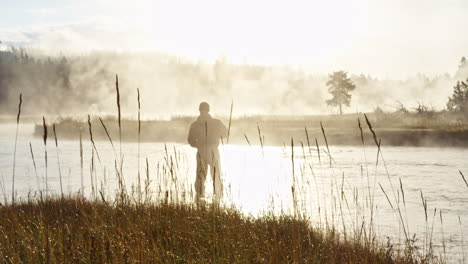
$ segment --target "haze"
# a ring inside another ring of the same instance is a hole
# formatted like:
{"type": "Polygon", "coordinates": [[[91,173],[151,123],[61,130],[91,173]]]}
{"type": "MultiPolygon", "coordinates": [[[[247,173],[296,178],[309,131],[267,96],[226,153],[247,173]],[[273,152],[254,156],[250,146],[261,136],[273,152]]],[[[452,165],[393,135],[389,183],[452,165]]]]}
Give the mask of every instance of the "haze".
{"type": "Polygon", "coordinates": [[[378,0],[286,1],[175,1],[112,1],[108,0],[58,1],[49,0],[39,1],[1,1],[0,36],[3,50],[6,46],[20,46],[58,53],[84,53],[97,50],[118,51],[155,51],[210,62],[223,55],[232,63],[248,63],[268,65],[290,65],[313,73],[326,74],[335,70],[343,69],[355,74],[369,74],[379,78],[402,79],[421,73],[431,76],[455,72],[459,59],[468,53],[468,35],[464,33],[468,27],[468,2],[461,0],[404,0],[388,1],[378,0]]]}

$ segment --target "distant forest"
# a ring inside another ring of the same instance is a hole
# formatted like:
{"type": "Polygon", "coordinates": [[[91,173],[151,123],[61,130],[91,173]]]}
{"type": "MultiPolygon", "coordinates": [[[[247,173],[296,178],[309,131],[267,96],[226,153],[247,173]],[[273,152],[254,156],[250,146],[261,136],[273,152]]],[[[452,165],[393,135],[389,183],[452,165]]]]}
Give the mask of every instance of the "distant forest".
{"type": "MultiPolygon", "coordinates": [[[[310,74],[292,67],[278,67],[242,64],[232,64],[220,57],[214,64],[158,54],[141,54],[98,52],[80,56],[57,56],[49,57],[39,53],[32,55],[24,49],[9,48],[0,52],[0,110],[2,114],[13,114],[17,111],[18,93],[23,92],[25,114],[39,114],[66,115],[80,113],[115,113],[115,75],[119,74],[121,82],[124,111],[130,114],[136,110],[136,87],[142,91],[143,109],[149,116],[167,112],[177,114],[196,113],[198,102],[209,101],[218,112],[222,111],[227,112],[232,101],[239,113],[296,114],[327,114],[336,113],[336,109],[328,107],[325,102],[329,97],[326,86],[327,76],[310,74]]],[[[361,74],[350,76],[356,86],[348,113],[363,112],[379,109],[386,111],[395,111],[403,106],[409,109],[415,109],[422,104],[438,110],[444,110],[457,82],[468,79],[468,64],[464,58],[459,63],[456,73],[446,73],[432,78],[419,74],[406,80],[382,80],[361,74]]]]}

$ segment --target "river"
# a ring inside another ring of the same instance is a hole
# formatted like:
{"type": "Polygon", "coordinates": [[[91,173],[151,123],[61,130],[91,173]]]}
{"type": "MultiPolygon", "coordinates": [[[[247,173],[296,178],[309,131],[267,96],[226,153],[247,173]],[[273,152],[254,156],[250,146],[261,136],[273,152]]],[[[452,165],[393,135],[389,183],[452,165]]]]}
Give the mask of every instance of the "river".
{"type": "MultiPolygon", "coordinates": [[[[383,243],[388,238],[397,244],[416,234],[416,244],[425,252],[431,240],[436,254],[445,255],[451,263],[463,259],[463,235],[468,234],[468,189],[459,171],[468,176],[468,148],[383,147],[377,163],[377,147],[330,146],[329,155],[326,146],[320,146],[320,152],[313,146],[292,146],[288,141],[283,147],[226,145],[220,146],[225,197],[223,202],[228,205],[234,205],[243,212],[254,216],[270,212],[303,215],[316,225],[333,227],[351,234],[361,233],[363,226],[367,233],[371,226],[383,243]],[[424,211],[423,198],[427,207],[424,211]]],[[[83,187],[85,195],[91,196],[94,184],[96,197],[100,197],[99,189],[107,199],[112,196],[118,185],[115,167],[123,157],[122,171],[125,185],[130,192],[138,187],[138,170],[144,190],[147,174],[149,181],[148,188],[151,195],[169,190],[174,186],[190,194],[195,177],[195,150],[186,144],[165,143],[119,143],[114,139],[114,149],[109,141],[97,141],[95,152],[87,135],[83,135],[83,170],[80,163],[80,142],[76,140],[61,140],[59,136],[57,149],[50,128],[47,144],[47,182],[46,177],[44,146],[42,138],[32,137],[33,125],[22,125],[18,139],[15,170],[15,191],[17,199],[26,199],[37,194],[38,189],[48,195],[59,195],[62,189],[64,193],[76,193],[83,187]],[[36,169],[33,164],[29,142],[32,147],[36,169]]],[[[3,202],[11,200],[15,125],[0,124],[0,194],[3,202]]],[[[209,178],[206,183],[208,195],[212,192],[211,183],[209,178]]]]}

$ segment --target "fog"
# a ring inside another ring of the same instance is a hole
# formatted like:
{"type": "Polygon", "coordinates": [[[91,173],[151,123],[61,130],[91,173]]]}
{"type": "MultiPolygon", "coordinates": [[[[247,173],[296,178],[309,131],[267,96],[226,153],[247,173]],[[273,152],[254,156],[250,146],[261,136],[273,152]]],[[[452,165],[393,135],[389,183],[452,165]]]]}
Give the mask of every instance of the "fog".
{"type": "Polygon", "coordinates": [[[115,113],[115,74],[120,76],[124,114],[134,115],[136,108],[136,89],[141,88],[144,115],[148,118],[195,114],[199,101],[209,101],[215,114],[228,115],[232,101],[235,115],[270,114],[336,114],[339,110],[327,106],[325,101],[330,98],[326,85],[328,74],[341,70],[347,71],[357,87],[353,92],[350,107],[344,110],[349,113],[373,111],[377,106],[386,111],[394,111],[396,107],[404,105],[410,110],[421,102],[440,111],[444,108],[456,82],[467,78],[466,66],[459,67],[459,60],[468,53],[468,37],[458,29],[468,27],[466,16],[468,5],[463,1],[385,1],[381,0],[329,1],[241,1],[231,2],[206,0],[190,3],[178,1],[110,1],[106,0],[65,3],[46,0],[40,3],[3,3],[4,17],[0,22],[0,49],[2,57],[0,77],[0,108],[4,114],[15,113],[18,95],[22,92],[25,99],[24,110],[26,114],[70,115],[115,113]],[[11,47],[25,49],[29,56],[26,60],[19,53],[11,55],[11,47]],[[11,56],[21,59],[12,64],[11,56]]]}
{"type": "MultiPolygon", "coordinates": [[[[213,113],[220,115],[229,115],[231,103],[234,102],[234,115],[268,114],[276,115],[336,114],[338,110],[327,106],[325,101],[331,97],[326,87],[327,75],[313,73],[301,68],[288,66],[271,66],[247,64],[234,64],[224,57],[218,58],[214,63],[161,53],[97,52],[80,55],[50,56],[46,53],[36,50],[8,50],[0,53],[3,74],[0,78],[0,107],[4,113],[15,113],[19,94],[24,93],[24,114],[43,114],[64,116],[88,114],[116,114],[115,75],[119,76],[121,95],[124,115],[135,115],[137,108],[137,88],[141,90],[144,118],[158,118],[179,115],[196,115],[199,102],[206,101],[212,105],[213,113]]],[[[352,93],[351,106],[344,110],[349,113],[368,112],[378,107],[386,111],[394,111],[401,103],[410,109],[422,103],[440,111],[444,108],[457,80],[464,80],[468,75],[468,65],[459,63],[457,72],[441,74],[434,77],[419,74],[403,80],[378,79],[369,75],[348,73],[357,87],[352,93]]]]}

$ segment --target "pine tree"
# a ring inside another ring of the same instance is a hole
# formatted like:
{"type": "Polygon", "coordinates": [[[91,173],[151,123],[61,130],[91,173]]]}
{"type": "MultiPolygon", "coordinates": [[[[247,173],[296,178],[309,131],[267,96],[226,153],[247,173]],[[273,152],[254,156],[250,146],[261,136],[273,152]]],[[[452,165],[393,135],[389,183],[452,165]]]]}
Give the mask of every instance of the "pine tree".
{"type": "Polygon", "coordinates": [[[351,98],[350,92],[354,90],[356,87],[351,80],[347,75],[347,72],[343,71],[339,71],[329,75],[329,79],[326,84],[329,87],[328,90],[333,97],[325,102],[332,106],[339,106],[340,116],[343,112],[342,107],[344,105],[349,107],[351,98]]]}
{"type": "Polygon", "coordinates": [[[467,78],[466,82],[460,81],[458,81],[456,85],[454,87],[453,93],[451,97],[449,97],[449,100],[447,104],[447,109],[452,112],[466,114],[464,115],[468,115],[468,80],[467,78]]]}

